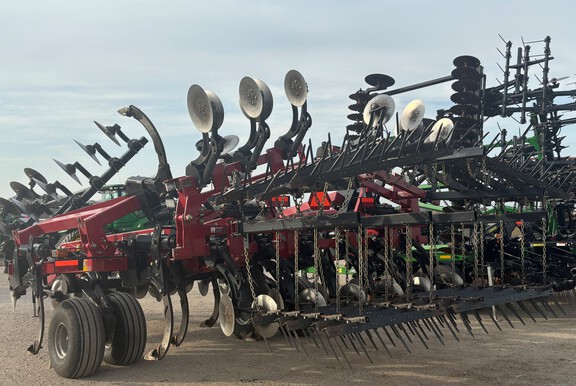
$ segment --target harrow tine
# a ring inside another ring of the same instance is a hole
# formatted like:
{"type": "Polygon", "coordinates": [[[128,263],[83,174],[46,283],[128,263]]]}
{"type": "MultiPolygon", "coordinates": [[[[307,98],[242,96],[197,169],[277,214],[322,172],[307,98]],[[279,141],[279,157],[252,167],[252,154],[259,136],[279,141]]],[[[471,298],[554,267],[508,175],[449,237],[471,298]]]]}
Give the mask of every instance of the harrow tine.
{"type": "Polygon", "coordinates": [[[474,315],[479,324],[486,334],[490,334],[489,333],[482,320],[478,310],[474,310],[474,315]]]}
{"type": "MultiPolygon", "coordinates": [[[[414,328],[418,327],[420,330],[422,334],[426,340],[430,340],[428,336],[422,327],[418,320],[417,320],[413,322],[415,324],[414,328]]],[[[427,325],[426,327],[429,329],[429,328],[427,325]]]]}
{"type": "Polygon", "coordinates": [[[441,336],[443,336],[442,332],[439,330],[437,330],[437,326],[434,325],[433,319],[430,320],[432,321],[428,321],[425,319],[423,319],[424,322],[427,326],[429,322],[430,323],[429,327],[434,334],[438,340],[442,345],[446,345],[445,344],[441,336]]]}
{"type": "Polygon", "coordinates": [[[394,325],[392,325],[390,326],[392,330],[396,336],[402,343],[406,350],[410,353],[411,353],[411,351],[406,343],[399,333],[398,331],[394,325]]]}
{"type": "Polygon", "coordinates": [[[347,337],[351,345],[357,354],[360,355],[360,353],[357,348],[353,341],[352,336],[349,334],[344,335],[347,337]]]}
{"type": "Polygon", "coordinates": [[[323,348],[327,356],[329,353],[326,346],[325,345],[323,340],[321,334],[313,332],[311,334],[312,338],[316,341],[315,337],[313,336],[315,335],[317,336],[319,341],[323,348]]]}
{"type": "Polygon", "coordinates": [[[298,336],[297,332],[295,331],[291,331],[294,338],[295,345],[300,345],[300,347],[305,355],[306,356],[308,356],[308,354],[298,336]]]}
{"type": "Polygon", "coordinates": [[[286,342],[290,347],[294,347],[293,346],[284,328],[284,324],[282,323],[280,323],[280,327],[279,329],[284,337],[286,341],[286,342]]]}
{"type": "Polygon", "coordinates": [[[349,347],[344,339],[344,338],[341,334],[340,339],[347,350],[351,350],[350,349],[349,347]]]}
{"type": "Polygon", "coordinates": [[[495,305],[496,309],[500,312],[506,321],[507,321],[511,328],[515,328],[511,321],[508,317],[506,313],[502,307],[501,305],[495,305]]]}
{"type": "Polygon", "coordinates": [[[534,317],[527,308],[523,301],[517,301],[517,303],[522,310],[532,319],[534,323],[536,323],[536,319],[534,317]]]}
{"type": "MultiPolygon", "coordinates": [[[[342,356],[350,368],[351,370],[352,368],[352,367],[342,347],[336,338],[334,341],[338,347],[342,355],[342,356]]],[[[343,343],[344,342],[343,338],[341,335],[340,337],[343,343]]],[[[329,337],[328,339],[330,339],[329,337]]]]}
{"type": "Polygon", "coordinates": [[[375,343],[373,338],[369,330],[367,330],[363,332],[365,332],[372,345],[376,351],[379,351],[379,349],[375,343]]]}
{"type": "MultiPolygon", "coordinates": [[[[339,362],[340,360],[331,342],[331,338],[327,335],[326,334],[326,339],[329,346],[337,361],[339,362]]],[[[319,339],[322,341],[323,341],[323,337],[321,336],[324,335],[320,333],[319,335],[319,339]]]]}
{"type": "Polygon", "coordinates": [[[510,303],[505,303],[505,305],[515,316],[524,326],[526,324],[519,314],[510,303]]]}
{"type": "Polygon", "coordinates": [[[546,315],[540,308],[537,303],[534,299],[529,299],[530,303],[535,310],[546,320],[548,319],[546,315]]]}
{"type": "Polygon", "coordinates": [[[450,322],[454,328],[456,330],[454,331],[460,332],[460,331],[457,324],[456,317],[454,310],[450,309],[449,309],[446,315],[447,315],[448,319],[447,322],[450,322]]]}
{"type": "Polygon", "coordinates": [[[384,331],[391,343],[392,343],[393,347],[397,347],[395,342],[392,338],[392,337],[389,332],[386,328],[385,326],[382,326],[383,331],[384,331]]]}
{"type": "Polygon", "coordinates": [[[402,323],[400,323],[397,325],[399,329],[403,332],[407,339],[412,345],[413,343],[413,342],[408,333],[404,327],[402,323]]]}
{"type": "Polygon", "coordinates": [[[375,333],[377,337],[380,341],[382,345],[385,349],[389,356],[392,358],[391,352],[389,350],[386,344],[377,330],[378,329],[374,329],[374,333],[375,333]]]}
{"type": "Polygon", "coordinates": [[[498,330],[502,331],[502,329],[496,319],[493,312],[489,312],[490,317],[492,321],[498,329],[498,330]]]}
{"type": "Polygon", "coordinates": [[[421,335],[419,331],[418,331],[415,326],[414,330],[416,335],[420,340],[422,344],[423,344],[426,349],[429,349],[429,347],[426,343],[424,339],[421,335]]]}
{"type": "Polygon", "coordinates": [[[364,352],[366,356],[372,365],[374,363],[371,357],[366,349],[366,346],[364,341],[360,334],[357,331],[356,333],[352,333],[355,334],[357,336],[359,344],[364,352]]]}
{"type": "Polygon", "coordinates": [[[558,318],[557,314],[554,311],[547,302],[541,299],[539,299],[541,303],[544,307],[547,310],[556,318],[558,318]]]}
{"type": "Polygon", "coordinates": [[[461,312],[460,314],[461,318],[462,321],[469,334],[473,337],[474,337],[474,333],[473,333],[471,325],[469,324],[469,320],[467,315],[465,312],[461,312]]]}

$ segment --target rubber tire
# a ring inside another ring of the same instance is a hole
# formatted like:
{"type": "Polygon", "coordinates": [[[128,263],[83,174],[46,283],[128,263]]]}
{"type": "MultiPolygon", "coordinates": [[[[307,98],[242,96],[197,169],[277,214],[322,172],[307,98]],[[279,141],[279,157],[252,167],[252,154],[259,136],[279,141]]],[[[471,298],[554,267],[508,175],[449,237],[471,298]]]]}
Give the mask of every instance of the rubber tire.
{"type": "Polygon", "coordinates": [[[134,296],[123,292],[115,292],[108,295],[108,299],[110,302],[117,320],[113,330],[112,341],[111,345],[106,345],[104,353],[104,362],[114,365],[128,365],[133,363],[142,358],[146,343],[147,332],[145,316],[141,306],[134,296]]]}
{"type": "Polygon", "coordinates": [[[102,363],[105,343],[105,331],[101,312],[92,302],[83,298],[72,298],[62,301],[55,309],[48,328],[48,349],[51,366],[58,375],[67,378],[77,378],[89,376],[95,373],[102,363]]]}

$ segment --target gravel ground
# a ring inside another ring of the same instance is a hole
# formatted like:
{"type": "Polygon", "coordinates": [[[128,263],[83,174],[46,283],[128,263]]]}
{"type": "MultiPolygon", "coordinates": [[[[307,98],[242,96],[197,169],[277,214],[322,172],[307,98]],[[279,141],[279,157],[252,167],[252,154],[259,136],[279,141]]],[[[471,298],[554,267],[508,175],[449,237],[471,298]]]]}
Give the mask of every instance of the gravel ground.
{"type": "MultiPolygon", "coordinates": [[[[573,293],[571,304],[563,303],[568,316],[564,316],[557,309],[558,318],[537,318],[535,323],[526,317],[526,326],[514,320],[515,330],[500,323],[504,331],[499,331],[493,323],[485,322],[490,334],[485,334],[478,325],[474,324],[474,337],[461,330],[458,342],[445,330],[444,345],[430,336],[428,351],[417,339],[410,346],[412,354],[400,347],[390,347],[393,359],[382,350],[376,352],[373,347],[367,347],[374,363],[370,363],[364,354],[347,353],[352,368],[309,343],[302,339],[307,356],[289,347],[281,335],[270,339],[271,353],[263,341],[242,341],[224,336],[218,327],[202,328],[198,325],[211,314],[212,296],[201,297],[195,287],[189,294],[191,312],[190,327],[186,340],[180,347],[172,347],[165,358],[158,362],[141,360],[132,366],[120,367],[103,364],[98,372],[91,377],[79,380],[62,379],[50,369],[46,347],[36,357],[25,352],[37,333],[37,319],[32,317],[32,308],[29,295],[19,301],[15,312],[12,311],[6,276],[0,277],[0,321],[3,327],[0,337],[0,349],[3,365],[0,371],[0,383],[13,385],[46,384],[133,384],[137,385],[176,384],[233,384],[246,383],[269,384],[335,384],[364,383],[397,385],[416,384],[436,385],[455,384],[512,385],[576,384],[576,307],[573,293]]],[[[162,306],[150,297],[141,300],[148,322],[148,351],[160,343],[162,331],[162,306]]],[[[47,304],[48,319],[52,308],[47,304]]]]}

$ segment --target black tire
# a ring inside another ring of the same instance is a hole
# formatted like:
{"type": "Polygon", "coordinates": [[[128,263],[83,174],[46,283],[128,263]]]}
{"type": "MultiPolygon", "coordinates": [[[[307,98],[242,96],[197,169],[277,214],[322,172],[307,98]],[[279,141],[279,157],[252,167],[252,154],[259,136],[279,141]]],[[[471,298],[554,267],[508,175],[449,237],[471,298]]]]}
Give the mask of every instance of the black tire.
{"type": "Polygon", "coordinates": [[[134,296],[123,292],[117,292],[107,295],[116,316],[116,322],[112,336],[112,343],[106,345],[104,355],[104,362],[114,365],[128,365],[134,363],[142,357],[145,348],[147,335],[145,316],[141,306],[134,296]]]}
{"type": "Polygon", "coordinates": [[[51,366],[58,375],[67,378],[78,378],[92,375],[97,371],[102,362],[105,343],[105,332],[102,315],[95,305],[85,298],[71,298],[60,303],[55,309],[49,325],[48,334],[48,349],[51,366]]]}

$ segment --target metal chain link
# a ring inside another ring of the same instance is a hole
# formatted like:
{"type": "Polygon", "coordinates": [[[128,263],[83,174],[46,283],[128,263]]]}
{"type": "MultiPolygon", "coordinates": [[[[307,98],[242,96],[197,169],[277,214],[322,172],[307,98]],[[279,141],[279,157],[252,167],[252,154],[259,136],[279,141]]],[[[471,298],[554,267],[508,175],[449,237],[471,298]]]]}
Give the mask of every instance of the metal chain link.
{"type": "Polygon", "coordinates": [[[525,233],[524,222],[525,221],[521,220],[520,230],[521,232],[520,243],[521,271],[521,280],[522,284],[525,284],[525,233]]]}
{"type": "MultiPolygon", "coordinates": [[[[358,282],[359,290],[362,291],[364,287],[364,269],[363,264],[364,260],[363,256],[364,254],[363,250],[362,231],[362,227],[363,226],[359,225],[357,231],[356,237],[357,241],[357,247],[358,269],[358,282]]],[[[359,303],[358,301],[360,315],[362,312],[362,308],[361,293],[360,291],[359,298],[359,303]]]]}
{"type": "Polygon", "coordinates": [[[455,253],[456,245],[455,228],[455,224],[451,223],[450,227],[451,237],[451,267],[453,272],[456,272],[455,262],[456,256],[456,251],[455,253]]]}
{"type": "Polygon", "coordinates": [[[364,261],[363,265],[364,269],[364,280],[365,282],[363,287],[367,289],[370,288],[369,267],[368,260],[369,262],[369,250],[368,246],[369,244],[369,240],[367,232],[367,230],[364,230],[364,234],[363,243],[364,241],[363,250],[363,257],[364,261]]]}
{"type": "Polygon", "coordinates": [[[294,295],[295,295],[294,301],[295,305],[295,310],[299,310],[299,288],[298,284],[299,268],[299,231],[297,228],[294,232],[294,281],[295,291],[294,295]]]}
{"type": "Polygon", "coordinates": [[[316,312],[318,309],[318,299],[319,289],[318,285],[319,261],[320,260],[318,242],[318,228],[314,227],[313,235],[314,253],[313,257],[314,265],[314,284],[315,294],[316,300],[314,306],[316,312]]]}
{"type": "Polygon", "coordinates": [[[505,257],[504,250],[504,235],[505,231],[503,222],[504,221],[500,220],[500,241],[499,250],[500,258],[501,278],[501,283],[499,284],[504,284],[504,276],[505,272],[504,255],[505,257]]]}
{"type": "Polygon", "coordinates": [[[547,283],[547,248],[546,243],[547,223],[546,218],[542,218],[542,231],[543,251],[542,255],[543,277],[543,284],[546,285],[547,283]]]}
{"type": "Polygon", "coordinates": [[[276,283],[278,291],[280,291],[280,232],[276,230],[275,235],[275,255],[276,279],[276,283]]]}
{"type": "Polygon", "coordinates": [[[486,156],[483,156],[482,159],[482,168],[483,180],[485,187],[489,187],[489,186],[490,178],[489,180],[490,175],[486,166],[486,156]]]}
{"type": "Polygon", "coordinates": [[[429,228],[429,242],[429,271],[431,286],[429,293],[429,302],[432,303],[433,296],[434,280],[434,263],[435,255],[434,257],[435,248],[434,227],[434,223],[430,221],[429,228]]]}
{"type": "Polygon", "coordinates": [[[349,236],[349,230],[345,230],[345,259],[346,275],[345,279],[347,284],[349,280],[349,271],[350,267],[349,260],[350,247],[349,236]]]}
{"type": "Polygon", "coordinates": [[[405,249],[406,255],[406,282],[407,288],[406,293],[407,301],[411,300],[413,279],[412,254],[412,228],[409,224],[406,227],[406,251],[405,249]]]}
{"type": "Polygon", "coordinates": [[[244,239],[244,255],[245,263],[247,274],[248,282],[251,293],[253,300],[256,304],[257,309],[259,310],[259,307],[257,302],[256,301],[256,294],[254,286],[253,279],[251,271],[249,255],[249,241],[247,236],[245,236],[244,239]]]}
{"type": "Polygon", "coordinates": [[[464,232],[465,228],[464,223],[461,223],[461,249],[462,263],[462,267],[463,279],[466,280],[466,254],[465,237],[464,232]]]}
{"type": "Polygon", "coordinates": [[[341,231],[339,227],[336,227],[335,232],[335,252],[336,274],[336,311],[339,312],[340,304],[340,245],[341,231]]]}
{"type": "Polygon", "coordinates": [[[485,255],[484,234],[484,223],[480,221],[480,270],[481,268],[480,275],[482,277],[484,277],[485,271],[485,263],[484,259],[485,255]]]}
{"type": "MultiPolygon", "coordinates": [[[[390,268],[389,266],[390,264],[388,256],[389,256],[389,247],[390,249],[389,234],[390,230],[387,225],[384,229],[384,279],[391,282],[390,268]]],[[[388,281],[384,287],[384,295],[385,301],[388,301],[388,281]]]]}
{"type": "Polygon", "coordinates": [[[474,221],[473,228],[473,242],[474,262],[473,273],[474,279],[478,279],[479,252],[478,249],[478,223],[474,221]]]}

